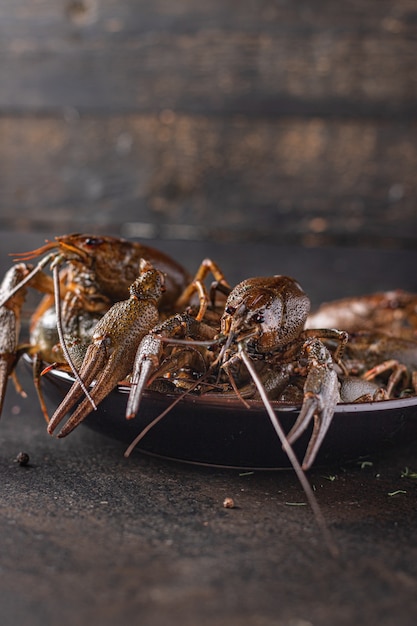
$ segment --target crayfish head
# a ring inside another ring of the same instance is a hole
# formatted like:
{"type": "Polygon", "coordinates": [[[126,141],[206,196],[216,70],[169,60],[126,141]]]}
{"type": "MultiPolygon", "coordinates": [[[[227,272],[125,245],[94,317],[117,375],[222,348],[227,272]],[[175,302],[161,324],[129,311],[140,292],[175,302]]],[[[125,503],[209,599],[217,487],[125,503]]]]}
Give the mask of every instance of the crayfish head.
{"type": "Polygon", "coordinates": [[[87,267],[92,266],[95,262],[98,255],[107,257],[111,252],[113,238],[109,237],[101,236],[100,237],[86,234],[80,234],[73,234],[56,237],[56,245],[62,255],[69,261],[80,261],[87,267]]]}
{"type": "Polygon", "coordinates": [[[242,302],[237,308],[230,305],[226,305],[224,313],[221,320],[221,334],[227,337],[227,344],[229,347],[233,344],[247,341],[262,334],[263,314],[262,310],[253,310],[247,307],[247,304],[242,302]]]}
{"type": "Polygon", "coordinates": [[[252,350],[264,354],[286,345],[298,336],[303,328],[309,309],[310,303],[308,298],[296,281],[286,276],[272,276],[247,279],[235,287],[228,297],[221,322],[223,334],[233,333],[237,342],[251,336],[250,346],[252,350]]]}
{"type": "Polygon", "coordinates": [[[103,246],[107,247],[106,253],[110,255],[110,242],[104,241],[110,238],[95,237],[90,235],[72,234],[71,235],[57,236],[53,241],[46,241],[45,245],[31,251],[11,254],[17,260],[22,261],[31,260],[44,255],[51,251],[56,250],[56,257],[60,256],[64,260],[68,262],[80,263],[87,268],[92,266],[98,253],[104,254],[103,246]]]}

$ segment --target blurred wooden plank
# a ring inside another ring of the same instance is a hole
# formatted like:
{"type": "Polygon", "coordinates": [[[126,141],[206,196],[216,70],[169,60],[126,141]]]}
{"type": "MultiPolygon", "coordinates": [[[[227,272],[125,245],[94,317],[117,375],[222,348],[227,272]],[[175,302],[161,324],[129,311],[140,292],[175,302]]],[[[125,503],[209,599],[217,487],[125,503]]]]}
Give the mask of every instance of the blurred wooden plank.
{"type": "Polygon", "coordinates": [[[417,235],[416,194],[417,7],[414,0],[354,1],[341,5],[329,0],[267,0],[261,3],[250,0],[214,0],[208,3],[132,0],[31,0],[2,0],[0,18],[0,226],[45,227],[61,231],[103,225],[146,236],[263,238],[275,241],[298,237],[311,244],[326,236],[333,240],[414,242],[417,235]]]}
{"type": "Polygon", "coordinates": [[[415,201],[417,194],[417,124],[370,121],[248,119],[242,116],[226,119],[199,116],[194,117],[165,112],[160,116],[144,115],[97,118],[89,117],[62,119],[0,118],[0,201],[2,224],[25,223],[34,218],[75,230],[86,224],[117,224],[121,229],[125,223],[154,224],[148,236],[160,236],[166,225],[190,225],[192,235],[213,236],[218,232],[238,238],[281,238],[291,234],[336,236],[342,232],[353,238],[364,233],[372,237],[415,239],[417,232],[415,201]]]}
{"type": "Polygon", "coordinates": [[[50,0],[1,0],[2,18],[0,26],[0,33],[10,36],[16,34],[21,36],[28,33],[28,23],[36,28],[35,32],[45,36],[59,30],[64,34],[72,28],[84,28],[86,38],[89,34],[103,30],[110,32],[142,32],[162,30],[190,32],[223,26],[229,30],[237,29],[255,31],[260,28],[278,32],[290,29],[299,33],[309,30],[342,28],[363,32],[384,28],[397,32],[408,32],[415,28],[416,6],[414,0],[384,0],[372,1],[354,0],[338,5],[331,0],[315,0],[314,4],[309,0],[263,0],[262,4],[254,0],[213,0],[209,3],[199,3],[194,0],[154,0],[150,3],[146,0],[69,0],[61,2],[50,0]]]}
{"type": "Polygon", "coordinates": [[[414,116],[417,91],[416,39],[417,35],[417,6],[409,0],[366,2],[355,1],[341,7],[328,0],[295,2],[236,2],[218,0],[208,3],[156,1],[70,0],[65,4],[48,0],[2,0],[0,26],[0,111],[31,112],[50,112],[59,109],[107,113],[126,111],[147,112],[169,108],[181,112],[210,114],[389,115],[414,116]]]}

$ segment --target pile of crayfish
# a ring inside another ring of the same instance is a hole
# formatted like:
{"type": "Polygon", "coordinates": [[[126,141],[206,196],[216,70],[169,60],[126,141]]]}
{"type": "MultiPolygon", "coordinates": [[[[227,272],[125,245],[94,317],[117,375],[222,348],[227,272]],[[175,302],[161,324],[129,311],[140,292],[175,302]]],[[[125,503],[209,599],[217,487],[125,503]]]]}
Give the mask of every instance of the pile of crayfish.
{"type": "Polygon", "coordinates": [[[35,384],[50,435],[69,416],[57,437],[67,436],[122,381],[130,385],[125,417],[130,420],[137,414],[144,391],[150,389],[165,393],[219,394],[223,397],[236,396],[246,405],[250,399],[261,398],[269,415],[274,415],[272,402],[300,404],[300,412],[285,440],[290,446],[313,421],[312,433],[302,465],[305,470],[311,466],[329,427],[337,403],[383,400],[417,392],[417,297],[413,294],[396,291],[337,301],[323,306],[315,314],[310,314],[310,300],[296,280],[282,275],[248,278],[232,288],[215,262],[205,259],[194,275],[164,253],[138,243],[114,237],[73,234],[58,237],[33,252],[15,254],[16,262],[6,274],[0,289],[0,405],[3,401],[8,377],[12,378],[19,390],[15,367],[20,355],[26,351],[32,357],[35,384]],[[75,382],[50,418],[41,392],[40,375],[51,368],[66,369],[72,373],[75,382]],[[29,344],[19,344],[20,317],[28,286],[44,294],[31,320],[29,344]]]}

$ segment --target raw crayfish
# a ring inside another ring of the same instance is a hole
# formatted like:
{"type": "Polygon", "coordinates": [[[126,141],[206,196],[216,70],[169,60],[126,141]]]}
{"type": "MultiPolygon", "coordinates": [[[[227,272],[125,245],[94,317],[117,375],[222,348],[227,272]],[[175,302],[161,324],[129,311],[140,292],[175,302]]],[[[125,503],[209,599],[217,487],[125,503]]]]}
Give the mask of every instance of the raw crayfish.
{"type": "Polygon", "coordinates": [[[335,326],[348,332],[350,336],[342,359],[347,377],[340,375],[342,402],[374,401],[417,394],[417,295],[403,290],[393,290],[350,298],[345,298],[322,304],[317,311],[307,317],[306,327],[312,329],[326,325],[335,326]]]}
{"type": "Polygon", "coordinates": [[[17,343],[17,325],[26,287],[31,286],[47,294],[34,315],[32,323],[32,344],[27,348],[31,354],[45,358],[45,346],[38,347],[45,335],[45,322],[51,315],[51,306],[55,301],[58,334],[48,334],[46,345],[47,358],[55,357],[55,366],[72,368],[76,377],[73,387],[49,421],[48,430],[51,434],[84,393],[86,397],[75,410],[58,436],[64,436],[83,420],[110,391],[133,370],[131,396],[126,417],[133,417],[141,395],[152,373],[156,379],[163,368],[170,370],[170,379],[186,386],[185,379],[173,371],[172,347],[166,361],[167,339],[177,342],[178,330],[172,332],[173,324],[177,318],[187,347],[181,349],[184,355],[182,371],[188,368],[193,379],[202,378],[193,386],[223,393],[234,393],[243,398],[245,388],[253,394],[265,393],[265,402],[277,396],[294,375],[304,379],[303,405],[300,415],[289,436],[290,441],[297,439],[313,417],[315,424],[312,437],[304,462],[305,469],[311,465],[331,420],[335,405],[339,400],[338,381],[333,365],[340,360],[341,349],[348,336],[335,330],[303,330],[311,302],[295,280],[284,276],[265,277],[248,279],[231,289],[219,268],[211,261],[204,261],[194,279],[177,263],[162,253],[137,243],[115,238],[75,234],[61,237],[30,253],[18,254],[20,262],[10,270],[2,286],[1,310],[7,325],[3,339],[3,390],[8,376],[12,375],[20,350],[17,343]],[[211,270],[215,279],[210,298],[204,285],[204,279],[211,270]],[[192,350],[202,365],[203,371],[194,371],[189,356],[192,350]],[[332,357],[323,341],[331,337],[337,344],[332,357]],[[46,253],[35,267],[21,263],[46,253]],[[210,347],[197,348],[198,341],[209,341],[210,347]],[[49,264],[53,272],[52,278],[42,270],[49,264]],[[190,303],[196,291],[199,305],[190,303]],[[144,363],[150,363],[146,375],[142,373],[144,363]]]}
{"type": "MultiPolygon", "coordinates": [[[[62,352],[63,344],[69,344],[70,358],[80,363],[90,342],[94,327],[98,321],[114,303],[126,297],[130,286],[139,275],[141,260],[145,260],[160,270],[165,276],[164,292],[160,299],[160,310],[170,310],[190,280],[190,276],[181,265],[163,253],[138,243],[112,237],[74,234],[58,237],[35,251],[14,255],[21,261],[9,269],[0,288],[1,355],[0,368],[1,409],[8,377],[13,376],[17,359],[24,350],[34,356],[34,363],[38,363],[38,355],[42,360],[57,362],[66,366],[66,356],[62,352]],[[28,285],[46,295],[31,318],[31,345],[19,346],[20,316],[28,285]],[[45,254],[35,266],[22,263],[45,254]],[[49,265],[53,268],[53,278],[42,270],[49,265]]],[[[40,396],[43,412],[48,422],[46,408],[40,396]]]]}
{"type": "Polygon", "coordinates": [[[306,322],[306,328],[329,327],[341,328],[349,332],[376,331],[407,339],[417,339],[417,297],[414,293],[398,289],[389,291],[375,293],[336,300],[324,303],[312,314],[310,314],[306,322]]]}
{"type": "Polygon", "coordinates": [[[131,388],[126,417],[134,418],[144,389],[150,384],[165,383],[185,392],[235,394],[244,402],[247,397],[260,397],[303,487],[332,552],[336,553],[319,508],[303,471],[311,466],[332,419],[335,406],[340,401],[339,378],[350,373],[344,362],[343,351],[348,339],[347,331],[333,328],[336,324],[324,324],[324,330],[307,326],[310,300],[294,279],[279,275],[246,279],[232,289],[215,263],[205,260],[194,278],[174,260],[154,249],[121,239],[77,234],[60,237],[35,251],[18,255],[20,261],[7,274],[0,290],[1,352],[0,362],[2,399],[8,377],[12,375],[20,352],[28,349],[36,364],[39,360],[56,361],[54,366],[71,368],[75,377],[74,384],[50,420],[41,401],[51,435],[80,399],[85,395],[57,436],[64,436],[71,432],[121,380],[131,376],[131,388]],[[301,411],[290,432],[285,436],[276,418],[271,400],[283,398],[292,382],[301,389],[301,411]],[[33,317],[30,347],[18,346],[18,332],[20,312],[28,285],[46,294],[33,317]],[[313,431],[301,468],[290,446],[312,421],[313,431]],[[215,279],[209,295],[203,282],[210,271],[215,279]],[[21,263],[45,254],[35,267],[21,263]],[[49,265],[52,271],[52,278],[42,270],[49,265]]]}
{"type": "MultiPolygon", "coordinates": [[[[234,394],[242,398],[261,396],[272,413],[269,400],[277,397],[294,375],[303,376],[304,384],[302,406],[298,419],[288,436],[290,442],[296,441],[314,417],[314,429],[302,466],[307,470],[313,462],[331,421],[336,404],[339,400],[339,385],[333,359],[340,363],[340,356],[348,334],[332,329],[308,331],[303,328],[311,303],[295,279],[285,276],[247,278],[231,290],[220,318],[218,330],[203,321],[198,322],[186,313],[168,319],[150,332],[141,342],[134,365],[131,391],[126,415],[128,419],[136,414],[141,396],[149,380],[164,376],[167,370],[163,357],[165,341],[196,349],[205,343],[216,350],[206,359],[202,359],[203,366],[196,381],[194,371],[188,384],[194,389],[198,386],[208,393],[234,394]],[[322,340],[331,339],[337,343],[333,358],[322,340]]],[[[184,388],[184,380],[180,379],[180,384],[184,388]]],[[[179,382],[175,376],[173,385],[179,382]]]]}

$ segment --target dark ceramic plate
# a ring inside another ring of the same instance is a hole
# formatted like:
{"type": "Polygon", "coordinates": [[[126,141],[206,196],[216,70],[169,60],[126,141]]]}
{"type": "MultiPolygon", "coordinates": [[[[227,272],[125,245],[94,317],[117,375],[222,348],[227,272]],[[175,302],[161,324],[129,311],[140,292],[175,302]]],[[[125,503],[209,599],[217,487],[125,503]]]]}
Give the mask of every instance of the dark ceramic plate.
{"type": "MultiPolygon", "coordinates": [[[[276,469],[289,467],[289,463],[261,402],[251,400],[249,410],[238,399],[226,399],[207,395],[203,397],[189,395],[182,398],[163,419],[150,430],[137,446],[140,451],[170,459],[197,464],[248,469],[276,469]]],[[[332,423],[316,460],[316,465],[335,464],[364,457],[417,436],[417,397],[360,404],[341,404],[337,406],[332,423]]],[[[118,386],[83,423],[92,429],[129,445],[137,435],[179,396],[146,391],[136,419],[127,421],[124,416],[129,387],[118,386]]],[[[74,381],[69,375],[61,372],[51,372],[45,376],[44,392],[56,405],[60,402],[74,381]]],[[[298,407],[273,403],[278,417],[285,431],[289,431],[298,414],[298,407]]],[[[294,447],[301,461],[304,454],[311,431],[307,431],[294,447]]]]}

